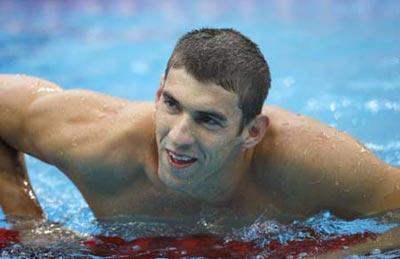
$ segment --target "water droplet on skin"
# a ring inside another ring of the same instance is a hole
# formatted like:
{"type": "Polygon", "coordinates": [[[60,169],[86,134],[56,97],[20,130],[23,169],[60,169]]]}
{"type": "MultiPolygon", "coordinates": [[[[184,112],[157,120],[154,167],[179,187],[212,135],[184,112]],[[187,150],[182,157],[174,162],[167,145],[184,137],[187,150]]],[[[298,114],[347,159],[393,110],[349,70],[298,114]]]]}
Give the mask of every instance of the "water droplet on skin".
{"type": "Polygon", "coordinates": [[[324,140],[330,139],[329,138],[329,136],[325,133],[327,132],[323,131],[319,134],[318,138],[324,140]]]}
{"type": "Polygon", "coordinates": [[[57,90],[49,87],[38,87],[40,88],[36,88],[31,92],[35,94],[36,93],[46,92],[47,93],[53,92],[57,92],[57,90]]]}
{"type": "Polygon", "coordinates": [[[399,190],[400,188],[399,184],[398,186],[397,184],[395,187],[396,190],[399,190]]]}
{"type": "Polygon", "coordinates": [[[76,147],[78,144],[75,142],[73,142],[72,145],[74,147],[76,147]]]}
{"type": "Polygon", "coordinates": [[[341,185],[340,184],[338,180],[335,180],[335,185],[337,186],[341,185]]]}
{"type": "Polygon", "coordinates": [[[29,189],[28,194],[31,200],[35,200],[35,196],[32,190],[30,190],[29,189]]]}
{"type": "Polygon", "coordinates": [[[34,84],[33,86],[35,87],[39,87],[41,85],[41,81],[39,80],[37,80],[34,84]]]}
{"type": "Polygon", "coordinates": [[[366,199],[367,195],[365,194],[362,195],[363,199],[366,199]]]}

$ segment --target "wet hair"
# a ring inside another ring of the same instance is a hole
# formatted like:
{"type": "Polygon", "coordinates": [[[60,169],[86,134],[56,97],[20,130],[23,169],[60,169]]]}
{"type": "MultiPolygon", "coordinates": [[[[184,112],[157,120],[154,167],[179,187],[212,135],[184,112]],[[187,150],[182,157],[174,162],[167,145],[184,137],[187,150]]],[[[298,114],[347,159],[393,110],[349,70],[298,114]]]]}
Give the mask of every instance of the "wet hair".
{"type": "Polygon", "coordinates": [[[171,68],[183,68],[197,80],[204,83],[214,83],[221,86],[225,89],[235,93],[239,99],[239,107],[242,111],[243,115],[241,121],[239,132],[258,114],[261,112],[264,101],[267,96],[271,81],[269,69],[268,65],[257,45],[248,38],[237,31],[232,29],[220,29],[205,28],[191,31],[182,36],[178,41],[168,62],[164,77],[168,77],[168,73],[171,68]]]}

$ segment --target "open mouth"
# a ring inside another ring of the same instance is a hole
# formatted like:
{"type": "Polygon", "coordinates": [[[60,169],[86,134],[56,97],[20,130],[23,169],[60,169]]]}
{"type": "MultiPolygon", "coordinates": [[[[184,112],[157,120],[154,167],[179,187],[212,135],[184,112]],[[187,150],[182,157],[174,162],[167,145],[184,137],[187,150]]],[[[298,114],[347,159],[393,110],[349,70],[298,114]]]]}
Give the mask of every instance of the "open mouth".
{"type": "Polygon", "coordinates": [[[181,169],[186,168],[194,164],[197,160],[196,158],[184,155],[178,154],[174,152],[167,149],[166,148],[167,154],[167,156],[169,161],[172,166],[178,169],[181,169]]]}

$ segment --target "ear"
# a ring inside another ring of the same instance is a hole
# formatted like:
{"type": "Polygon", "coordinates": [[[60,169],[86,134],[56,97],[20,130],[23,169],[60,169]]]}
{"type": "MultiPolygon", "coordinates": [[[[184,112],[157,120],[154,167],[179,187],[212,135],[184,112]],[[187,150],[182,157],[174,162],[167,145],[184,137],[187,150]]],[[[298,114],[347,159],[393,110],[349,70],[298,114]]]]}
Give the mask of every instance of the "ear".
{"type": "Polygon", "coordinates": [[[164,74],[162,74],[160,80],[160,85],[156,93],[156,102],[158,102],[161,96],[164,86],[165,82],[165,78],[164,74]]]}
{"type": "Polygon", "coordinates": [[[258,114],[260,115],[257,115],[255,119],[254,119],[245,127],[244,131],[245,135],[244,136],[243,149],[248,149],[253,147],[260,142],[263,138],[266,132],[269,125],[269,119],[266,115],[262,114],[258,114]]]}

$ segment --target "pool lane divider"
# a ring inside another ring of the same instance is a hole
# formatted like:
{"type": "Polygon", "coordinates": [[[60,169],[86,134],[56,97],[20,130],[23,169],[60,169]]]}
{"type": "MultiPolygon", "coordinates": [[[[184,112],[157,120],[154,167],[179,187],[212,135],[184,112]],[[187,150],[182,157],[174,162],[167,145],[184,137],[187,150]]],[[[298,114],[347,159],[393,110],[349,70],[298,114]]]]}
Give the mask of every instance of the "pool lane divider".
{"type": "Polygon", "coordinates": [[[181,238],[171,237],[155,237],[141,238],[130,241],[126,241],[119,237],[114,236],[110,237],[102,236],[97,236],[84,242],[85,246],[89,248],[92,254],[98,256],[149,258],[165,257],[169,258],[190,257],[221,258],[242,258],[250,256],[262,255],[265,258],[278,258],[301,255],[314,256],[337,250],[344,249],[369,240],[375,240],[378,235],[370,232],[360,233],[340,236],[329,239],[318,239],[310,238],[302,240],[293,240],[286,243],[281,243],[276,240],[271,240],[263,247],[258,246],[254,242],[250,242],[234,240],[225,240],[219,237],[207,234],[201,235],[194,235],[181,238]]]}
{"type": "Polygon", "coordinates": [[[13,244],[19,243],[20,241],[18,231],[5,229],[0,228],[0,251],[5,248],[13,244]]]}
{"type": "MultiPolygon", "coordinates": [[[[191,235],[179,238],[175,237],[154,237],[140,238],[129,241],[127,241],[117,236],[106,236],[98,235],[81,242],[91,255],[123,258],[124,257],[147,258],[165,257],[170,258],[184,257],[229,258],[239,258],[251,256],[261,255],[265,258],[277,258],[302,255],[313,256],[320,255],[329,252],[345,249],[354,245],[362,243],[369,240],[375,240],[379,235],[369,232],[355,234],[338,236],[331,238],[323,238],[313,237],[300,240],[292,240],[285,243],[281,243],[276,240],[271,240],[261,247],[253,242],[234,240],[226,240],[217,236],[206,234],[191,235]]],[[[0,228],[0,251],[7,247],[20,243],[18,231],[0,228]]]]}

